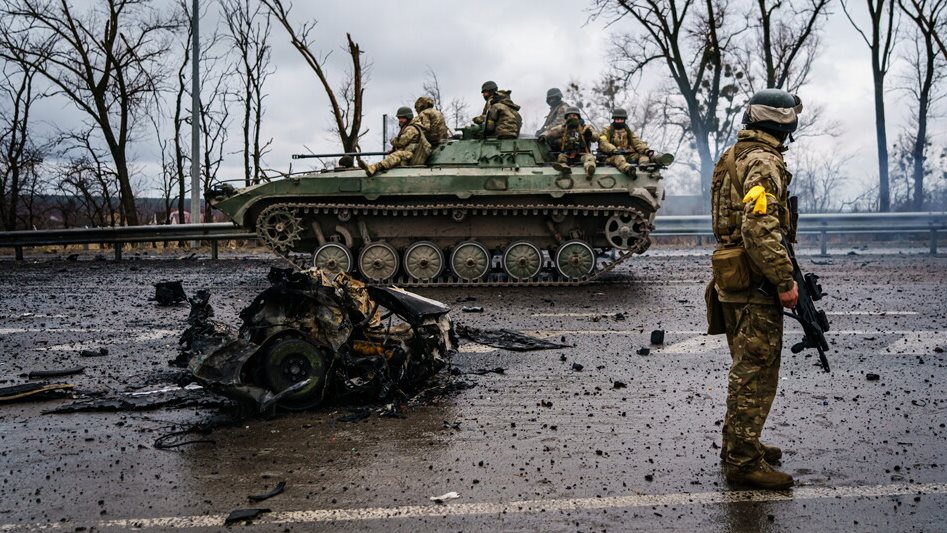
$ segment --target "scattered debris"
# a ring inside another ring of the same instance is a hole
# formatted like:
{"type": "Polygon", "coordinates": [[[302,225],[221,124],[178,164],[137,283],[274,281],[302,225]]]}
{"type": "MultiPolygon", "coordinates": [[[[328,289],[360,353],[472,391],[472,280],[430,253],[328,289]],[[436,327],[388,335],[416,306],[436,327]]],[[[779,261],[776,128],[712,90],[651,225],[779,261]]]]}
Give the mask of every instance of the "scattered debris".
{"type": "Polygon", "coordinates": [[[650,343],[653,345],[663,345],[665,338],[665,331],[660,329],[656,330],[653,330],[650,335],[650,343]]]}
{"type": "Polygon", "coordinates": [[[9,403],[27,400],[40,400],[57,399],[65,397],[75,386],[71,384],[28,383],[10,386],[0,387],[0,403],[9,403]]]}
{"type": "Polygon", "coordinates": [[[613,383],[613,389],[622,389],[627,387],[627,383],[620,381],[616,381],[614,382],[613,383]]]}
{"type": "Polygon", "coordinates": [[[574,362],[571,367],[573,371],[581,372],[584,368],[582,364],[574,362]]]}
{"type": "Polygon", "coordinates": [[[248,496],[249,501],[258,502],[263,501],[276,496],[283,493],[286,485],[286,481],[280,481],[273,489],[265,493],[257,495],[252,495],[248,496]]]}
{"type": "Polygon", "coordinates": [[[162,408],[187,408],[192,407],[217,408],[230,406],[231,402],[202,390],[189,390],[176,387],[162,394],[148,394],[134,393],[98,398],[79,400],[44,411],[43,414],[56,414],[86,412],[146,411],[162,408]]]}
{"type": "Polygon", "coordinates": [[[943,347],[939,346],[935,346],[933,350],[936,353],[944,353],[945,351],[945,349],[943,347]]]}
{"type": "Polygon", "coordinates": [[[256,518],[265,513],[271,512],[271,509],[239,509],[231,512],[227,517],[224,524],[226,526],[238,522],[247,522],[256,518]]]}
{"type": "Polygon", "coordinates": [[[456,330],[458,336],[474,342],[512,351],[526,351],[565,348],[572,347],[571,345],[556,343],[533,337],[517,332],[505,329],[490,330],[482,329],[457,324],[456,330]]]}
{"type": "Polygon", "coordinates": [[[164,306],[168,306],[183,302],[188,300],[187,296],[183,288],[182,280],[174,281],[162,281],[154,284],[155,292],[154,300],[159,305],[164,306]]]}
{"type": "Polygon", "coordinates": [[[465,313],[483,313],[485,309],[481,306],[463,306],[461,310],[465,313]]]}
{"type": "Polygon", "coordinates": [[[347,414],[337,418],[337,421],[342,422],[355,422],[363,420],[369,418],[371,415],[371,410],[368,408],[354,408],[347,414]]]}
{"type": "Polygon", "coordinates": [[[433,496],[429,497],[430,500],[438,504],[443,504],[445,501],[459,498],[459,494],[456,492],[449,492],[439,496],[433,496]]]}
{"type": "Polygon", "coordinates": [[[378,401],[387,399],[397,392],[402,397],[408,395],[446,365],[456,346],[448,306],[397,288],[369,287],[345,275],[330,276],[316,269],[303,272],[273,267],[268,276],[272,286],[258,295],[239,315],[242,320],[239,330],[209,318],[214,315],[208,290],[198,291],[192,300],[188,326],[180,338],[181,354],[174,362],[180,364],[186,361],[189,370],[198,381],[211,390],[255,407],[259,413],[272,413],[276,405],[291,409],[305,409],[317,405],[330,396],[378,401]]]}
{"type": "Polygon", "coordinates": [[[501,375],[505,375],[505,369],[502,367],[497,367],[490,369],[480,369],[473,371],[466,372],[468,373],[466,374],[483,375],[490,373],[493,373],[501,375]]]}
{"type": "Polygon", "coordinates": [[[651,351],[650,348],[646,347],[642,347],[637,350],[637,355],[645,356],[649,355],[651,351]]]}
{"type": "Polygon", "coordinates": [[[460,429],[461,423],[460,421],[454,422],[449,422],[445,420],[444,422],[443,420],[443,427],[446,429],[451,429],[457,431],[461,430],[460,429]]]}
{"type": "Polygon", "coordinates": [[[41,379],[68,376],[79,374],[84,371],[85,367],[74,367],[64,369],[42,370],[32,371],[27,375],[28,379],[41,379]]]}
{"type": "Polygon", "coordinates": [[[865,378],[869,381],[877,381],[880,379],[880,375],[876,373],[867,373],[865,378]]]}
{"type": "Polygon", "coordinates": [[[107,348],[101,347],[97,349],[84,349],[79,352],[80,357],[96,357],[107,356],[109,352],[107,348]]]}

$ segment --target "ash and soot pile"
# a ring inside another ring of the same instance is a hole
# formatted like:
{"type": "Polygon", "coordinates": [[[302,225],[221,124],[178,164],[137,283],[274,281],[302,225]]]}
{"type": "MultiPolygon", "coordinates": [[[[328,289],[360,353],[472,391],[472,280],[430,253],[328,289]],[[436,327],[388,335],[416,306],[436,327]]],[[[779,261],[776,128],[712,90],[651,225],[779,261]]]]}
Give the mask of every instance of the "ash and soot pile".
{"type": "Polygon", "coordinates": [[[447,365],[457,343],[447,305],[398,288],[368,286],[345,275],[329,275],[316,269],[301,272],[273,267],[268,275],[271,286],[255,297],[251,304],[241,311],[239,329],[215,320],[208,290],[199,290],[190,300],[191,308],[187,327],[180,339],[181,352],[173,364],[186,367],[196,380],[210,390],[237,401],[243,413],[273,414],[277,408],[296,410],[312,408],[328,400],[400,403],[419,391],[425,382],[447,365]]]}

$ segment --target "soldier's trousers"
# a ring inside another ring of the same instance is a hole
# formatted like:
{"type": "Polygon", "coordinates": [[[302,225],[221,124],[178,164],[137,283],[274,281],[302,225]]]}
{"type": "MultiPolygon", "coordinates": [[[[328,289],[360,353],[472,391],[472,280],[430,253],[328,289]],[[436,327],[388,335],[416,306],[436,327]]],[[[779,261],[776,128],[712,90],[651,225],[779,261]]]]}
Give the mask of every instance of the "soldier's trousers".
{"type": "Polygon", "coordinates": [[[378,167],[385,170],[388,170],[397,166],[407,164],[410,162],[413,156],[413,152],[404,150],[397,150],[387,155],[383,160],[378,163],[378,167]]]}
{"type": "Polygon", "coordinates": [[[760,436],[776,394],[781,357],[783,326],[782,308],[774,304],[745,304],[723,303],[724,318],[727,337],[732,359],[728,380],[727,410],[723,428],[724,462],[739,467],[753,467],[763,458],[763,449],[760,443],[760,436]]]}
{"type": "Polygon", "coordinates": [[[588,174],[590,169],[593,173],[596,166],[596,159],[594,155],[589,153],[582,154],[578,154],[576,158],[570,158],[566,153],[560,153],[557,158],[557,163],[570,164],[575,162],[580,158],[584,168],[588,174]]]}

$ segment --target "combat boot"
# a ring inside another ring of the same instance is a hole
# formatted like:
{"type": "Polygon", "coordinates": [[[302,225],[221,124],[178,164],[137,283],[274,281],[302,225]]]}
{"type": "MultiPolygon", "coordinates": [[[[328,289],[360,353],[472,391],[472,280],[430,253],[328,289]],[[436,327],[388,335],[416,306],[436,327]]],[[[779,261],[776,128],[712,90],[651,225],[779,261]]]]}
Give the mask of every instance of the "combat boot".
{"type": "MultiPolygon", "coordinates": [[[[763,459],[770,464],[774,464],[780,461],[783,454],[782,450],[779,447],[771,446],[761,442],[760,444],[763,449],[763,459]]],[[[721,448],[720,457],[721,460],[726,460],[726,444],[725,442],[721,448]]]]}
{"type": "Polygon", "coordinates": [[[757,465],[750,467],[739,467],[728,465],[726,467],[726,481],[730,484],[765,489],[772,489],[776,490],[785,489],[790,489],[793,485],[793,480],[792,476],[777,469],[772,466],[763,459],[757,465]]]}
{"type": "Polygon", "coordinates": [[[636,172],[635,167],[630,164],[626,162],[618,166],[618,170],[632,178],[636,178],[636,172]]]}
{"type": "Polygon", "coordinates": [[[586,163],[584,166],[585,171],[587,179],[591,180],[594,175],[596,168],[595,164],[593,163],[586,163]]]}
{"type": "Polygon", "coordinates": [[[563,174],[567,174],[567,175],[572,173],[571,167],[566,163],[557,162],[552,165],[554,169],[558,171],[563,174]]]}
{"type": "Polygon", "coordinates": [[[366,164],[360,157],[356,159],[357,164],[361,169],[365,171],[368,177],[372,177],[377,171],[377,165],[373,164],[366,164]]]}

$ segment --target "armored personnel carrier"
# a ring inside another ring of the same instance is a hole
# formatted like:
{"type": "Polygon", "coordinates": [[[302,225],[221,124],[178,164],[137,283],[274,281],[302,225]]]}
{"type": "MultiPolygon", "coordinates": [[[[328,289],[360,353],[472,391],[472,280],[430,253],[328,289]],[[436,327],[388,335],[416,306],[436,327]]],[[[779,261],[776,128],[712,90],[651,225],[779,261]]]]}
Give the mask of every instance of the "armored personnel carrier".
{"type": "Polygon", "coordinates": [[[454,285],[575,284],[590,281],[625,260],[648,249],[655,215],[665,195],[659,166],[640,166],[633,177],[601,164],[590,180],[578,165],[571,174],[552,167],[555,156],[542,140],[532,139],[487,139],[454,139],[434,149],[426,166],[400,167],[368,177],[360,169],[339,169],[300,174],[238,190],[221,191],[210,198],[212,205],[227,214],[236,223],[256,232],[263,243],[301,268],[315,266],[330,272],[347,272],[367,282],[406,285],[454,285]]]}

